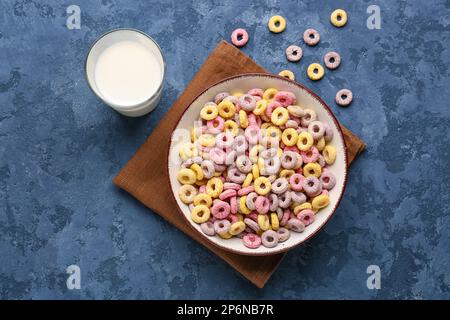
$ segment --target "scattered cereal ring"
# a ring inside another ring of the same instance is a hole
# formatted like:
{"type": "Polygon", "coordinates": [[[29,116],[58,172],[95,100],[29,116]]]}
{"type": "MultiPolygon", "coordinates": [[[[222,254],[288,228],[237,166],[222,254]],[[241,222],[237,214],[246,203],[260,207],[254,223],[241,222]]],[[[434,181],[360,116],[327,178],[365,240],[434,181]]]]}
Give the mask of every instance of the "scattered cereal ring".
{"type": "Polygon", "coordinates": [[[327,145],[322,152],[322,154],[326,163],[329,165],[333,164],[335,162],[336,158],[336,150],[333,146],[329,145],[327,145]]]}
{"type": "Polygon", "coordinates": [[[268,26],[269,30],[274,33],[280,33],[285,30],[286,26],[286,21],[282,16],[276,15],[274,16],[273,16],[269,19],[268,26]]]}
{"type": "Polygon", "coordinates": [[[343,90],[339,90],[336,94],[336,103],[341,106],[348,106],[352,101],[353,95],[351,91],[347,89],[341,89],[343,90]]]}
{"type": "Polygon", "coordinates": [[[191,212],[191,217],[193,221],[199,224],[206,222],[210,217],[210,210],[207,206],[203,205],[196,205],[191,212]]]}
{"type": "Polygon", "coordinates": [[[295,76],[293,72],[289,70],[282,70],[278,75],[286,78],[293,81],[295,80],[295,76]]]}
{"type": "Polygon", "coordinates": [[[333,70],[339,67],[341,60],[340,55],[336,52],[331,51],[326,54],[325,53],[324,60],[325,66],[330,69],[333,70]]]}
{"type": "Polygon", "coordinates": [[[238,47],[241,47],[248,43],[249,38],[248,34],[246,30],[241,28],[237,28],[239,29],[234,30],[231,35],[231,40],[234,45],[238,47]]]}
{"type": "Polygon", "coordinates": [[[320,80],[324,75],[324,68],[318,63],[313,63],[309,65],[307,70],[307,74],[310,79],[314,81],[320,80]]]}
{"type": "Polygon", "coordinates": [[[330,20],[333,25],[337,27],[341,27],[345,25],[347,22],[347,12],[342,9],[336,9],[331,13],[330,20]]]}
{"type": "Polygon", "coordinates": [[[186,185],[182,185],[179,190],[179,195],[180,199],[183,203],[188,204],[192,203],[197,195],[197,189],[193,186],[189,184],[184,184],[186,185]]]}
{"type": "Polygon", "coordinates": [[[285,52],[286,54],[287,59],[292,62],[297,62],[301,59],[303,55],[303,51],[300,46],[292,45],[288,47],[285,52]]]}
{"type": "Polygon", "coordinates": [[[303,39],[306,44],[310,46],[315,46],[320,40],[320,34],[314,29],[311,28],[306,30],[305,31],[303,35],[303,39]]]}

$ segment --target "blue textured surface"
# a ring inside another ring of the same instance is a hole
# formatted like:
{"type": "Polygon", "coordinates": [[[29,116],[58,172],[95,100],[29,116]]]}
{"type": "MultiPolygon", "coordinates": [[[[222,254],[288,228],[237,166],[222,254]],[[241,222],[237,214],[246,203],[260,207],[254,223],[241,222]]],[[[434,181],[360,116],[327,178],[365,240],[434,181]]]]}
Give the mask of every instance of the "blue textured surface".
{"type": "Polygon", "coordinates": [[[80,30],[67,30],[66,25],[66,4],[59,1],[5,0],[0,3],[0,233],[0,298],[33,298],[96,299],[125,298],[450,298],[450,156],[449,151],[450,129],[450,1],[388,1],[264,1],[254,6],[248,1],[132,1],[127,0],[77,1],[82,13],[80,30]],[[297,75],[297,79],[316,91],[331,107],[342,122],[366,141],[368,148],[351,168],[345,197],[335,215],[323,231],[304,246],[291,251],[265,288],[257,289],[214,255],[166,223],[128,195],[112,186],[111,180],[141,144],[190,80],[213,47],[236,27],[246,27],[251,40],[243,50],[271,72],[290,67],[297,75]],[[84,78],[83,64],[87,50],[94,39],[104,32],[116,27],[134,27],[149,33],[161,44],[167,59],[167,79],[162,102],[151,115],[137,119],[124,118],[105,107],[89,90],[84,78]],[[306,66],[332,49],[341,53],[344,62],[338,70],[328,73],[322,81],[314,83],[305,78],[306,66]],[[79,265],[82,273],[81,290],[67,290],[65,268],[72,264],[79,265]],[[382,274],[382,290],[368,290],[366,268],[371,264],[380,265],[382,274]],[[355,102],[347,109],[338,108],[333,101],[335,92],[343,87],[353,89],[355,102]],[[366,7],[371,4],[380,5],[382,21],[381,30],[368,30],[366,7]],[[291,43],[302,44],[305,56],[299,64],[288,64],[282,51],[291,43]],[[275,35],[268,32],[266,22],[273,13],[287,17],[288,26],[285,32],[275,35]],[[330,12],[337,7],[346,8],[350,22],[342,29],[333,28],[328,21],[330,12]],[[321,32],[321,43],[315,48],[303,46],[300,35],[309,26],[321,32]]]}

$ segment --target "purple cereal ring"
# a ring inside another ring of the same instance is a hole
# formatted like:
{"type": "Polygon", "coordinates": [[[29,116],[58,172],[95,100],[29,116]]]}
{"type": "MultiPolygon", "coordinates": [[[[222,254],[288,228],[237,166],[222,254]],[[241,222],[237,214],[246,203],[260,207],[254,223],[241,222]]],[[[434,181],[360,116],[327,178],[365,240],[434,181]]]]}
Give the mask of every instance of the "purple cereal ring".
{"type": "Polygon", "coordinates": [[[324,63],[326,66],[328,68],[332,70],[338,68],[341,62],[341,58],[339,54],[336,52],[332,51],[325,54],[324,59],[324,63]]]}
{"type": "Polygon", "coordinates": [[[238,170],[236,167],[229,167],[229,168],[227,172],[227,177],[229,180],[230,181],[235,183],[242,184],[244,181],[246,177],[246,175],[238,170]]]}
{"type": "Polygon", "coordinates": [[[347,89],[342,89],[336,93],[336,103],[341,106],[348,106],[352,101],[353,96],[351,91],[347,89]]]}
{"type": "Polygon", "coordinates": [[[314,222],[315,218],[314,212],[312,210],[308,209],[304,209],[298,213],[297,218],[306,226],[314,222]]]}
{"type": "Polygon", "coordinates": [[[241,108],[242,109],[248,112],[249,112],[253,111],[256,105],[256,102],[255,97],[249,94],[245,94],[239,97],[239,104],[241,108]]]}
{"type": "Polygon", "coordinates": [[[322,122],[318,121],[312,121],[308,126],[308,132],[312,135],[313,139],[318,140],[323,137],[325,132],[325,128],[322,122]]]}
{"type": "Polygon", "coordinates": [[[320,40],[320,34],[314,29],[311,28],[306,30],[305,31],[303,35],[303,39],[306,44],[310,46],[315,46],[320,40]]]}
{"type": "Polygon", "coordinates": [[[317,162],[322,168],[326,165],[326,163],[324,157],[321,155],[319,155],[317,162]]]}
{"type": "Polygon", "coordinates": [[[233,151],[226,153],[225,161],[225,165],[233,165],[235,162],[237,158],[237,154],[236,151],[233,150],[233,151]]]}
{"type": "Polygon", "coordinates": [[[252,211],[248,216],[249,218],[256,222],[257,222],[258,217],[258,213],[256,211],[252,211]]]}
{"type": "Polygon", "coordinates": [[[250,126],[248,126],[245,130],[245,136],[249,144],[254,145],[256,145],[258,142],[259,135],[260,129],[258,126],[254,125],[250,126]]]}
{"type": "Polygon", "coordinates": [[[307,151],[301,151],[301,156],[304,163],[309,163],[316,162],[319,158],[320,154],[318,150],[315,146],[313,146],[307,151]]]}
{"type": "Polygon", "coordinates": [[[267,106],[264,113],[267,117],[271,118],[273,111],[274,110],[279,107],[281,107],[281,104],[277,101],[271,101],[267,106]]]}
{"type": "Polygon", "coordinates": [[[222,132],[216,135],[216,146],[223,149],[231,149],[234,143],[234,136],[229,132],[222,132]]]}
{"type": "Polygon", "coordinates": [[[322,185],[319,179],[314,176],[310,176],[306,178],[305,179],[303,183],[303,189],[308,196],[313,197],[321,193],[322,189],[322,185]]]}
{"type": "Polygon", "coordinates": [[[237,97],[230,95],[226,97],[222,100],[224,100],[228,101],[232,103],[236,106],[239,104],[239,101],[237,97]]]}
{"type": "Polygon", "coordinates": [[[285,52],[286,54],[287,59],[292,62],[297,62],[301,59],[303,55],[303,51],[300,47],[295,45],[292,45],[288,47],[285,52]]]}
{"type": "Polygon", "coordinates": [[[234,140],[234,149],[238,155],[243,154],[247,151],[248,144],[247,143],[246,137],[242,135],[238,135],[234,140]]]}
{"type": "Polygon", "coordinates": [[[220,93],[219,93],[215,96],[214,101],[217,105],[218,104],[223,101],[226,97],[230,96],[231,95],[227,92],[222,92],[220,93]]]}
{"type": "Polygon", "coordinates": [[[208,132],[212,134],[217,134],[223,131],[224,125],[224,120],[222,117],[218,116],[212,120],[208,120],[206,125],[207,127],[208,132]]]}
{"type": "Polygon", "coordinates": [[[333,173],[329,171],[326,171],[321,174],[320,180],[322,183],[322,185],[323,189],[330,190],[334,187],[336,183],[336,179],[333,173]]]}
{"type": "Polygon", "coordinates": [[[284,213],[284,209],[282,208],[278,208],[280,207],[276,208],[276,210],[272,210],[272,211],[276,211],[277,217],[279,220],[280,222],[282,218],[284,213]]]}
{"type": "Polygon", "coordinates": [[[230,205],[226,202],[219,200],[216,201],[215,200],[211,209],[211,212],[214,217],[218,219],[225,219],[230,213],[230,205]]]}
{"type": "Polygon", "coordinates": [[[229,198],[234,197],[237,195],[237,191],[232,189],[229,189],[224,191],[219,195],[219,199],[221,200],[225,200],[229,198]]]}
{"type": "Polygon", "coordinates": [[[303,223],[303,222],[296,218],[292,218],[287,221],[286,226],[288,229],[299,233],[304,231],[305,227],[305,226],[303,223]]]}
{"type": "Polygon", "coordinates": [[[255,210],[256,208],[256,206],[255,202],[258,196],[258,194],[256,192],[252,192],[248,194],[246,198],[246,204],[247,208],[251,210],[255,210]]]}
{"type": "Polygon", "coordinates": [[[249,218],[245,218],[244,221],[245,224],[251,229],[256,232],[259,232],[260,230],[260,228],[257,222],[249,218]]]}
{"type": "Polygon", "coordinates": [[[215,171],[214,163],[210,160],[203,160],[200,166],[206,179],[209,179],[214,175],[215,171]]]}
{"type": "Polygon", "coordinates": [[[298,127],[298,122],[294,120],[291,119],[287,121],[285,125],[287,129],[288,128],[292,128],[297,129],[298,127]]]}
{"type": "Polygon", "coordinates": [[[270,193],[267,197],[268,197],[269,203],[269,210],[272,211],[276,211],[278,207],[278,196],[275,194],[274,193],[270,193]]]}
{"type": "Polygon", "coordinates": [[[326,142],[330,142],[333,138],[334,134],[333,131],[329,125],[330,124],[324,123],[323,123],[325,130],[324,134],[324,138],[326,142]]]}
{"type": "Polygon", "coordinates": [[[230,200],[230,213],[235,214],[239,211],[238,210],[237,197],[231,197],[230,200]]]}
{"type": "Polygon", "coordinates": [[[296,101],[296,97],[295,96],[292,92],[286,91],[280,91],[275,95],[274,100],[280,103],[282,107],[283,106],[286,107],[292,105],[294,105],[296,101]]]}
{"type": "Polygon", "coordinates": [[[216,172],[224,172],[227,168],[227,166],[225,165],[221,165],[214,163],[214,167],[216,172]]]}
{"type": "Polygon", "coordinates": [[[286,226],[287,223],[291,217],[291,211],[289,209],[285,209],[283,213],[282,219],[280,219],[280,223],[279,221],[280,226],[286,226]]]}
{"type": "Polygon", "coordinates": [[[260,88],[255,88],[250,90],[247,92],[250,96],[251,95],[255,97],[258,97],[262,98],[264,92],[265,91],[260,88]]]}
{"type": "Polygon", "coordinates": [[[291,198],[292,202],[299,204],[305,203],[307,199],[305,194],[301,192],[297,191],[291,191],[291,198]]]}
{"type": "Polygon", "coordinates": [[[243,237],[243,242],[246,247],[253,249],[260,247],[261,243],[261,239],[258,235],[254,234],[248,234],[243,237]]]}
{"type": "Polygon", "coordinates": [[[283,242],[289,239],[290,235],[290,231],[287,229],[283,227],[280,227],[277,231],[277,233],[279,237],[279,242],[283,242]]]}
{"type": "Polygon", "coordinates": [[[289,184],[286,178],[278,178],[272,183],[271,188],[272,192],[278,195],[283,193],[287,191],[289,187],[289,184]]]}
{"type": "Polygon", "coordinates": [[[243,196],[247,195],[252,192],[254,191],[254,186],[252,185],[245,187],[239,190],[238,193],[239,196],[243,196]]]}
{"type": "Polygon", "coordinates": [[[290,151],[284,151],[281,158],[281,166],[286,169],[292,169],[295,167],[296,167],[298,159],[298,154],[294,152],[290,151]]]}
{"type": "Polygon", "coordinates": [[[264,160],[264,169],[262,172],[265,174],[271,175],[275,175],[277,174],[279,170],[281,165],[281,161],[280,158],[276,157],[273,158],[265,159],[264,160]]]}
{"type": "MultiPolygon", "coordinates": [[[[270,148],[262,151],[261,150],[260,157],[264,159],[268,159],[273,158],[277,156],[277,148],[270,148]]],[[[264,144],[263,146],[265,146],[264,144]]]]}
{"type": "Polygon", "coordinates": [[[212,148],[209,153],[210,158],[214,163],[219,164],[221,165],[225,163],[226,155],[226,154],[222,149],[218,148],[214,147],[216,148],[212,148]]]}
{"type": "Polygon", "coordinates": [[[237,168],[242,172],[245,173],[249,173],[252,169],[252,163],[250,159],[247,155],[243,154],[243,155],[238,156],[235,163],[236,163],[237,168]]]}
{"type": "Polygon", "coordinates": [[[203,233],[209,236],[214,236],[215,234],[214,224],[212,222],[208,221],[201,224],[200,227],[203,233]]]}
{"type": "Polygon", "coordinates": [[[286,192],[278,196],[279,203],[279,207],[284,208],[288,208],[291,204],[292,203],[291,194],[289,191],[286,191],[286,192]]]}
{"type": "Polygon", "coordinates": [[[289,180],[290,184],[292,190],[297,191],[301,191],[303,188],[303,183],[305,179],[306,178],[302,175],[298,173],[292,174],[289,180]]]}
{"type": "Polygon", "coordinates": [[[270,248],[274,247],[278,244],[279,240],[279,236],[278,236],[277,232],[276,232],[272,230],[267,230],[261,235],[261,239],[262,243],[265,247],[270,248]]]}
{"type": "Polygon", "coordinates": [[[317,119],[317,115],[315,111],[311,109],[304,109],[304,111],[305,115],[301,118],[301,125],[306,128],[310,125],[309,124],[317,119]]]}
{"type": "Polygon", "coordinates": [[[243,46],[248,42],[249,38],[248,34],[246,30],[241,28],[237,28],[239,29],[234,30],[231,35],[231,40],[234,45],[238,47],[242,47],[243,46]]]}
{"type": "Polygon", "coordinates": [[[221,233],[225,233],[229,231],[231,225],[230,221],[226,220],[227,219],[223,219],[221,220],[216,220],[214,223],[214,228],[215,232],[219,234],[221,233]]]}
{"type": "Polygon", "coordinates": [[[269,201],[266,197],[262,196],[258,196],[255,201],[255,207],[257,212],[261,214],[266,214],[269,210],[269,205],[270,205],[269,201]]]}

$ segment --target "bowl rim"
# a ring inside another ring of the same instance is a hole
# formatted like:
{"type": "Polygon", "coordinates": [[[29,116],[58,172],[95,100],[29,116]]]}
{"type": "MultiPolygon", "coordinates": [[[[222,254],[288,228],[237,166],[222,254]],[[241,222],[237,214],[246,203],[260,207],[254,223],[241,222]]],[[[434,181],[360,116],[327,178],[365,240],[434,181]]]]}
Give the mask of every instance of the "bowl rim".
{"type": "Polygon", "coordinates": [[[210,244],[215,247],[231,253],[246,256],[269,256],[284,253],[305,243],[317,234],[325,226],[335,213],[342,199],[346,189],[348,174],[348,155],[343,132],[338,120],[328,106],[319,96],[306,86],[300,83],[278,75],[267,73],[243,73],[224,78],[206,87],[189,102],[174,125],[171,131],[169,143],[167,147],[166,160],[166,172],[171,191],[171,195],[177,206],[178,211],[192,230],[197,233],[210,244]],[[172,141],[172,134],[178,126],[185,113],[196,100],[207,91],[213,87],[225,82],[239,78],[246,77],[269,77],[285,81],[299,87],[307,92],[323,106],[325,110],[330,116],[338,130],[337,130],[343,142],[344,152],[345,173],[344,175],[343,188],[338,200],[332,211],[324,222],[312,233],[302,241],[294,245],[287,247],[281,247],[277,250],[266,252],[244,252],[228,247],[222,246],[214,242],[206,235],[196,229],[185,215],[179,205],[176,199],[173,191],[174,187],[171,182],[169,174],[169,158],[172,141]]]}

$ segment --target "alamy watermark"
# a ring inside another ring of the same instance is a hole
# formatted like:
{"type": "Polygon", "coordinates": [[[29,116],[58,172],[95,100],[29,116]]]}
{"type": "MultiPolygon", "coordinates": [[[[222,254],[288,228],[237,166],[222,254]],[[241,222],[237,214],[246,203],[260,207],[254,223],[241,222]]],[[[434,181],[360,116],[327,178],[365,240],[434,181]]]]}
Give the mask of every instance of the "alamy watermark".
{"type": "Polygon", "coordinates": [[[375,29],[381,29],[381,11],[379,6],[377,5],[369,5],[366,12],[370,15],[367,19],[366,24],[368,29],[372,30],[375,29]]]}
{"type": "Polygon", "coordinates": [[[66,8],[66,13],[70,16],[68,16],[66,21],[66,25],[69,30],[78,29],[82,28],[81,27],[81,10],[79,6],[77,5],[71,5],[66,8]]]}
{"type": "Polygon", "coordinates": [[[367,278],[366,284],[368,289],[370,290],[377,289],[377,290],[381,289],[381,270],[379,266],[377,265],[369,265],[367,268],[366,273],[371,275],[367,278]]]}
{"type": "Polygon", "coordinates": [[[77,290],[81,289],[81,271],[79,266],[77,265],[71,265],[66,268],[66,273],[70,276],[67,278],[66,285],[69,290],[72,290],[77,289],[77,290]]]}

